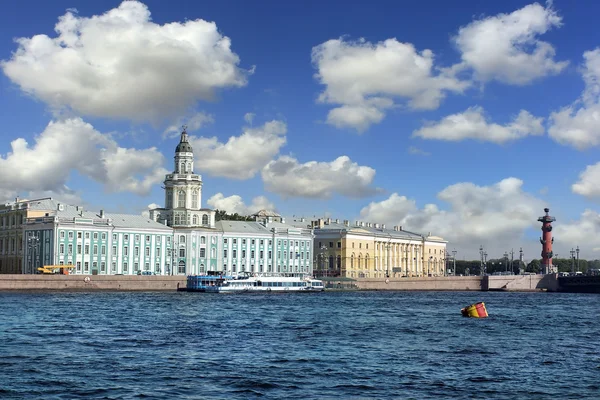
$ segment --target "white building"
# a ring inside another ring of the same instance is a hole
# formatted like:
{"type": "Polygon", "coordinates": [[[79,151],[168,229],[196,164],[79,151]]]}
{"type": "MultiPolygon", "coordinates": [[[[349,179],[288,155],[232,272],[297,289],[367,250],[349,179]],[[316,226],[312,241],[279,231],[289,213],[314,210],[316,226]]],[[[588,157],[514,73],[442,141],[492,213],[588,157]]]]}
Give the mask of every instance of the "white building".
{"type": "Polygon", "coordinates": [[[179,274],[197,275],[209,272],[229,274],[236,274],[242,272],[267,272],[312,273],[312,248],[313,238],[311,229],[302,229],[285,223],[279,215],[264,211],[255,215],[256,221],[215,221],[215,211],[201,207],[202,189],[202,180],[200,175],[194,173],[194,162],[193,151],[184,128],[175,152],[173,173],[166,175],[164,183],[165,193],[165,207],[150,210],[150,218],[160,223],[164,223],[174,228],[174,273],[179,274]]]}

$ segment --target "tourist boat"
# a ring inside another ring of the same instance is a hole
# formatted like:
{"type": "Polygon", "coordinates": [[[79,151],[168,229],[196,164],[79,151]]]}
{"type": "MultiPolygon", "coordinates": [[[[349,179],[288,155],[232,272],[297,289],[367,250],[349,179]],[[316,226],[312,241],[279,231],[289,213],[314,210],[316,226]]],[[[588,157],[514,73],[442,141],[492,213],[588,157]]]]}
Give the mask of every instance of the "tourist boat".
{"type": "Polygon", "coordinates": [[[224,293],[255,292],[292,292],[323,291],[324,287],[323,282],[308,276],[304,276],[277,274],[242,274],[235,276],[209,275],[192,276],[188,276],[187,281],[186,291],[201,292],[224,293]]]}

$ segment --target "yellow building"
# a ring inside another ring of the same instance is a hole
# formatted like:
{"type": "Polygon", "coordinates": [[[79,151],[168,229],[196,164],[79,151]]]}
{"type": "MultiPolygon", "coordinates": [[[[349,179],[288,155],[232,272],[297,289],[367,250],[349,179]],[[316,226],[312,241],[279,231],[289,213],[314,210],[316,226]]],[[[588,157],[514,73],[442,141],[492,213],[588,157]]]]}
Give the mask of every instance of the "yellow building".
{"type": "Polygon", "coordinates": [[[4,204],[0,206],[0,274],[18,274],[22,273],[23,246],[28,245],[37,245],[37,243],[24,243],[23,238],[23,225],[27,218],[40,217],[46,215],[50,210],[55,209],[54,205],[55,201],[50,198],[46,198],[33,200],[21,200],[17,198],[14,202],[4,204]]]}
{"type": "Polygon", "coordinates": [[[328,218],[312,222],[315,238],[314,248],[315,260],[314,272],[318,276],[333,276],[351,278],[421,277],[426,276],[445,276],[447,258],[446,253],[447,242],[440,237],[420,234],[403,230],[401,226],[396,226],[388,230],[384,224],[376,224],[357,221],[352,225],[346,220],[342,222],[328,218]]]}

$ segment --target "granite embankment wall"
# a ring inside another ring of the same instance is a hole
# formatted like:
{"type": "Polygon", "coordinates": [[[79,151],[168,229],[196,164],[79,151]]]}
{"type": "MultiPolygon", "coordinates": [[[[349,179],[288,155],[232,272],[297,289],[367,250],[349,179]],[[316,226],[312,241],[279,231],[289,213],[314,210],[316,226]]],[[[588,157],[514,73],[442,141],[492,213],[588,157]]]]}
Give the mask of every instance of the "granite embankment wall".
{"type": "MultiPolygon", "coordinates": [[[[175,291],[179,288],[184,288],[186,284],[186,277],[178,276],[148,276],[72,275],[37,275],[9,274],[0,276],[0,290],[61,290],[84,291],[102,290],[115,291],[175,291]]],[[[354,282],[359,289],[366,290],[445,291],[483,291],[492,290],[515,291],[537,291],[541,290],[554,291],[558,290],[558,280],[556,275],[523,275],[519,276],[458,276],[423,278],[391,278],[387,280],[383,279],[359,279],[354,282]]]]}
{"type": "Polygon", "coordinates": [[[357,279],[356,284],[359,289],[366,290],[404,290],[409,291],[424,290],[441,291],[439,290],[462,291],[482,291],[482,277],[476,276],[453,276],[451,277],[412,278],[390,278],[387,280],[382,278],[376,279],[369,279],[365,278],[357,279]]]}
{"type": "Polygon", "coordinates": [[[107,275],[32,275],[16,274],[10,275],[0,275],[0,290],[56,290],[89,291],[98,290],[117,291],[121,290],[126,291],[176,291],[178,287],[185,287],[186,283],[186,277],[176,276],[121,276],[117,275],[113,276],[107,275]]]}
{"type": "Polygon", "coordinates": [[[355,284],[359,289],[368,290],[404,290],[408,291],[415,290],[449,291],[486,291],[490,290],[509,291],[558,291],[558,281],[556,275],[518,275],[516,276],[456,276],[425,278],[391,278],[386,281],[385,279],[358,279],[355,284]]]}

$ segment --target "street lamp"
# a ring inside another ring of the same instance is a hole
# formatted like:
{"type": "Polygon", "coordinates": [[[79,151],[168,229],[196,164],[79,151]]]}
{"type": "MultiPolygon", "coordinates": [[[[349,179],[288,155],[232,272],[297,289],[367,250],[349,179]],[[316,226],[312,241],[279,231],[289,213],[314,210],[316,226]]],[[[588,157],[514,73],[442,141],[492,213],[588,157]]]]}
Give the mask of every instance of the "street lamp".
{"type": "Polygon", "coordinates": [[[484,275],[485,275],[487,267],[487,256],[488,256],[487,252],[485,252],[483,253],[484,259],[484,275]]]}
{"type": "Polygon", "coordinates": [[[433,257],[434,256],[429,256],[428,263],[428,277],[430,277],[431,276],[430,267],[433,257]]]}
{"type": "Polygon", "coordinates": [[[504,253],[505,263],[505,274],[508,273],[508,252],[506,252],[504,253]]]}
{"type": "Polygon", "coordinates": [[[28,237],[28,245],[32,252],[33,253],[30,265],[31,269],[31,273],[36,273],[36,261],[38,253],[40,238],[34,234],[33,235],[28,237]]]}
{"type": "Polygon", "coordinates": [[[453,257],[453,275],[456,276],[456,255],[457,251],[455,249],[452,251],[453,257]]]}
{"type": "Polygon", "coordinates": [[[576,250],[577,258],[577,270],[579,273],[580,268],[579,270],[579,254],[580,250],[578,246],[577,246],[576,250]]]}
{"type": "Polygon", "coordinates": [[[572,248],[570,252],[571,264],[571,273],[574,274],[575,268],[575,250],[572,248]]]}
{"type": "Polygon", "coordinates": [[[321,246],[319,249],[320,251],[318,255],[318,259],[320,260],[320,268],[321,276],[326,276],[329,275],[325,272],[324,271],[324,259],[325,255],[322,253],[328,250],[329,249],[325,246],[321,246]]]}

